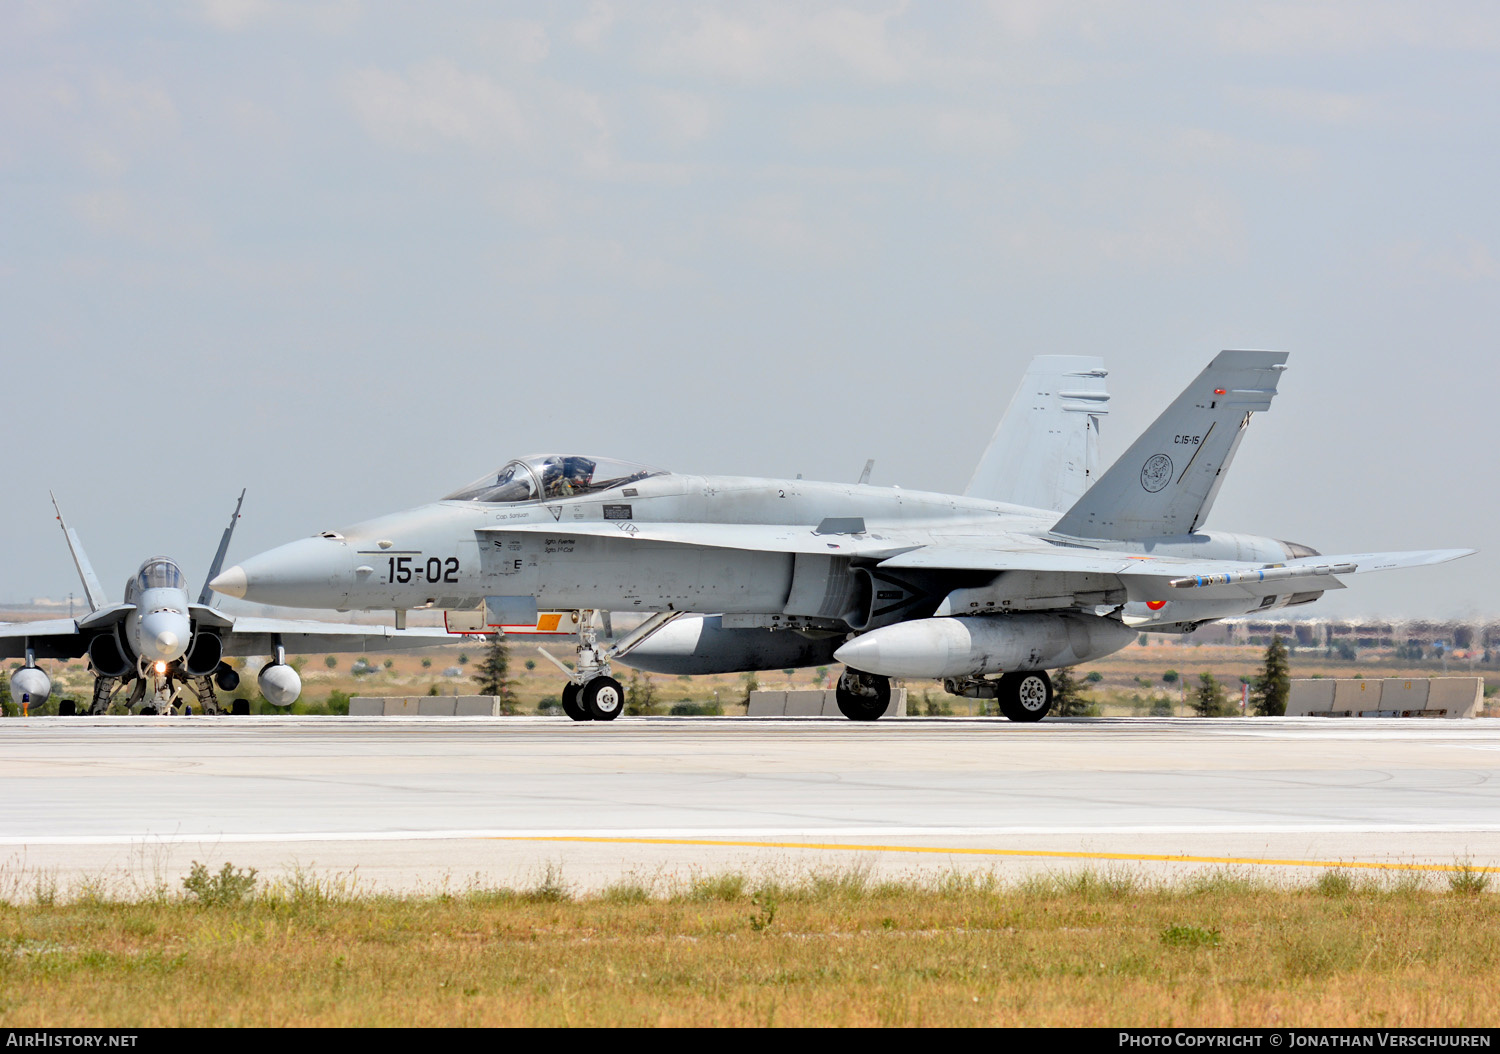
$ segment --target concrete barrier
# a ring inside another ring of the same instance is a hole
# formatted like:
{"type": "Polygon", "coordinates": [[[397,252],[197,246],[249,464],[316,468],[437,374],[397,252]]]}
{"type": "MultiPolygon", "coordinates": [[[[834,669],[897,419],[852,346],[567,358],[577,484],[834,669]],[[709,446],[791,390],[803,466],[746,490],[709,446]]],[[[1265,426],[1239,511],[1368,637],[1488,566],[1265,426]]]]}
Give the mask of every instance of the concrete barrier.
{"type": "Polygon", "coordinates": [[[1456,678],[1436,678],[1432,679],[1427,704],[1427,710],[1451,718],[1474,718],[1483,705],[1483,678],[1456,678]]]}
{"type": "Polygon", "coordinates": [[[1286,716],[1359,717],[1470,718],[1475,716],[1483,698],[1483,679],[1474,677],[1449,677],[1443,678],[1329,679],[1292,679],[1286,716]]]}
{"type": "Polygon", "coordinates": [[[1300,679],[1291,681],[1286,712],[1287,716],[1304,716],[1316,713],[1326,713],[1334,710],[1336,688],[1337,682],[1331,679],[1300,679]]]}
{"type": "Polygon", "coordinates": [[[459,696],[451,698],[454,704],[453,713],[457,716],[501,716],[500,699],[495,696],[459,696]]]}
{"type": "MultiPolygon", "coordinates": [[[[751,692],[747,712],[749,717],[843,717],[837,706],[835,690],[769,690],[751,692]]],[[[907,689],[897,688],[892,691],[891,700],[882,717],[906,717],[907,689]]]]}
{"type": "Polygon", "coordinates": [[[1381,698],[1377,713],[1365,713],[1360,716],[1402,716],[1426,710],[1430,687],[1430,678],[1388,678],[1383,681],[1381,698]]]}
{"type": "Polygon", "coordinates": [[[415,697],[353,697],[350,701],[349,716],[501,716],[499,697],[490,696],[419,696],[415,697]]]}
{"type": "Polygon", "coordinates": [[[834,692],[827,690],[789,690],[784,692],[774,693],[783,697],[783,708],[782,712],[784,716],[827,716],[831,715],[843,716],[838,712],[834,692]]]}
{"type": "Polygon", "coordinates": [[[1356,714],[1365,711],[1381,709],[1384,681],[1358,678],[1342,678],[1335,681],[1337,688],[1331,709],[1335,711],[1349,711],[1356,714]]]}

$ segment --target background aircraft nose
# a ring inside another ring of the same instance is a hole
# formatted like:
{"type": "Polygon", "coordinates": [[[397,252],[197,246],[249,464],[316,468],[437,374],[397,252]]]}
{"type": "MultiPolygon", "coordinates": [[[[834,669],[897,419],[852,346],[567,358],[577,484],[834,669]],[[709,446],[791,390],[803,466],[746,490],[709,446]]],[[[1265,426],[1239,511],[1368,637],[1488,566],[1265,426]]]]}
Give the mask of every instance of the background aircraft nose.
{"type": "Polygon", "coordinates": [[[225,570],[210,581],[209,585],[211,589],[221,594],[237,598],[244,598],[247,586],[247,575],[240,565],[235,565],[225,570]]]}
{"type": "Polygon", "coordinates": [[[341,540],[321,537],[301,539],[257,555],[225,570],[210,582],[210,588],[222,594],[259,603],[305,607],[339,607],[346,601],[353,578],[353,560],[348,546],[341,540]]]}
{"type": "Polygon", "coordinates": [[[159,610],[151,612],[142,617],[140,627],[140,644],[144,657],[152,661],[170,662],[182,657],[186,652],[190,637],[190,628],[187,618],[179,612],[159,610]]]}

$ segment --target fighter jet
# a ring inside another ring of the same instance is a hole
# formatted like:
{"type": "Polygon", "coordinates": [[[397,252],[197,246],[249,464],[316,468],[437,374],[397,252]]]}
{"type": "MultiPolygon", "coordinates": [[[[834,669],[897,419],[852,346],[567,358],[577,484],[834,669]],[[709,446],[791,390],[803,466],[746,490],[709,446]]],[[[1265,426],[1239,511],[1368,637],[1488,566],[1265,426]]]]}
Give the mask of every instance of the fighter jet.
{"type": "Polygon", "coordinates": [[[484,608],[488,623],[526,622],[541,609],[639,611],[650,616],[618,640],[601,642],[590,617],[578,619],[577,655],[562,700],[574,719],[610,720],[620,713],[623,695],[610,662],[669,672],[721,672],[844,663],[836,698],[850,719],[875,719],[887,709],[891,678],[939,678],[950,693],[994,699],[1012,721],[1039,721],[1052,706],[1050,669],[1088,662],[1121,649],[1144,631],[1183,633],[1220,618],[1307,604],[1355,573],[1445,562],[1473,551],[1457,549],[1324,556],[1304,544],[1203,528],[1253,415],[1270,408],[1288,356],[1265,351],[1225,351],[1218,354],[1106,473],[1098,473],[1098,430],[1108,404],[1103,363],[1091,357],[1045,356],[1034,361],[963,496],[833,482],[678,474],[599,456],[524,456],[430,504],[292,542],[229,568],[210,583],[219,592],[267,603],[347,609],[484,608]]]}
{"type": "MultiPolygon", "coordinates": [[[[123,706],[137,713],[173,713],[188,708],[195,697],[201,714],[222,712],[214,687],[231,692],[239,686],[239,673],[222,659],[238,655],[271,655],[271,662],[261,668],[257,680],[262,696],[276,707],[289,707],[301,693],[300,676],[285,660],[287,649],[331,651],[388,650],[448,643],[454,638],[442,628],[391,628],[229,615],[211,606],[207,580],[196,603],[190,603],[179,564],[163,555],[146,559],[126,584],[123,603],[110,604],[75,531],[67,526],[55,497],[52,501],[82,583],[90,611],[84,617],[0,625],[0,658],[24,657],[24,666],[11,675],[11,698],[20,706],[41,706],[51,695],[51,678],[36,663],[37,658],[70,659],[87,655],[95,679],[89,713],[107,713],[124,689],[123,706]]],[[[219,574],[243,501],[243,491],[214,558],[208,579],[219,574]]],[[[248,712],[248,702],[236,701],[242,712],[248,712]]]]}

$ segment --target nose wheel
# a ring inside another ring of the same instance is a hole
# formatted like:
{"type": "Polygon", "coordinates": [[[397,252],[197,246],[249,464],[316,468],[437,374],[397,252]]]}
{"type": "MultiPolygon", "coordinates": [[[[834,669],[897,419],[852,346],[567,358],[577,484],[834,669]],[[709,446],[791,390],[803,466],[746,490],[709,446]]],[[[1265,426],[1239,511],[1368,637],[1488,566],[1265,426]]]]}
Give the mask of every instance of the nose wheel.
{"type": "Polygon", "coordinates": [[[578,693],[581,686],[570,681],[565,684],[562,692],[561,701],[562,707],[566,715],[574,721],[587,721],[592,719],[589,713],[578,704],[578,693]]]}
{"type": "Polygon", "coordinates": [[[592,720],[601,721],[610,721],[619,716],[624,707],[624,690],[620,682],[609,676],[602,676],[590,680],[579,689],[577,695],[578,704],[587,712],[592,720]]]}

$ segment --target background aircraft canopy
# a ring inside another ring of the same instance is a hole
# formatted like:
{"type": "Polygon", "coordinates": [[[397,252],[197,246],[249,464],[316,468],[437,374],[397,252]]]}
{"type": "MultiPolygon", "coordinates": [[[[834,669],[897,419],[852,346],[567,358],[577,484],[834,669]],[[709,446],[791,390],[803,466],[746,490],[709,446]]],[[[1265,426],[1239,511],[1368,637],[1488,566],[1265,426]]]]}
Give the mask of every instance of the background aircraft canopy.
{"type": "Polygon", "coordinates": [[[569,455],[534,455],[508,462],[500,469],[447,496],[443,499],[506,503],[574,497],[615,489],[647,477],[667,474],[664,470],[614,459],[569,455]]]}
{"type": "Polygon", "coordinates": [[[140,589],[165,588],[184,589],[184,581],[181,571],[173,561],[164,557],[155,557],[142,564],[137,576],[137,583],[140,589]]]}

